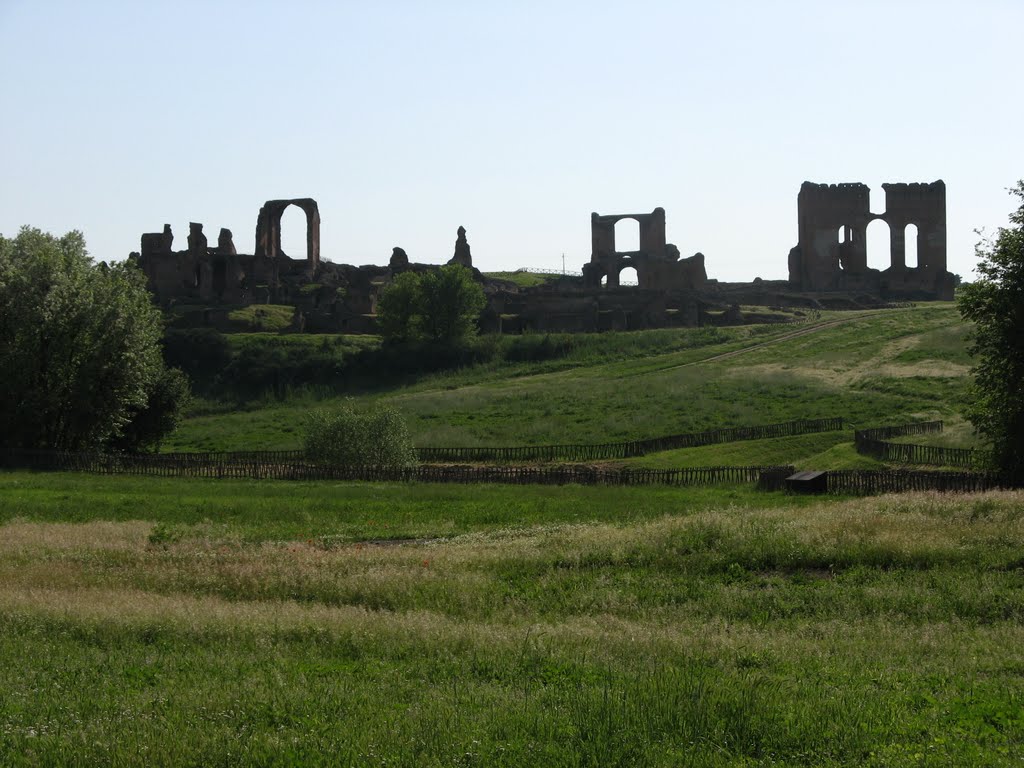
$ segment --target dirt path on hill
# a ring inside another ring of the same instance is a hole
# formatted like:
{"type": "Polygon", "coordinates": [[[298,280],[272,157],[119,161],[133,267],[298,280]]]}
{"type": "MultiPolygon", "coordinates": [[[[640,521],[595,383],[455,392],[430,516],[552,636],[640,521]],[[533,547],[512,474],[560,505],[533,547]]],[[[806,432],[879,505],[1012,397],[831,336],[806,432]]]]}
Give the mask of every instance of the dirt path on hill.
{"type": "Polygon", "coordinates": [[[900,310],[876,310],[869,314],[858,314],[854,316],[832,320],[824,323],[792,332],[748,347],[719,354],[706,358],[634,374],[634,376],[640,376],[664,372],[726,359],[778,344],[840,325],[869,317],[873,317],[900,310]]]}

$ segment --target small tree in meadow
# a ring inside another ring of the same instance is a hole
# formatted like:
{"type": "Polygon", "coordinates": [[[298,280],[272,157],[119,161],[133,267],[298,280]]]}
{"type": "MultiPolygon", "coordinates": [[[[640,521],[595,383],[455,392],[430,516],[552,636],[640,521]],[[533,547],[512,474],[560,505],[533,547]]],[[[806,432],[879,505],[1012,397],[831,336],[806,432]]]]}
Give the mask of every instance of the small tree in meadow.
{"type": "Polygon", "coordinates": [[[477,333],[477,322],[487,302],[483,290],[474,280],[472,271],[458,264],[449,264],[420,274],[409,272],[401,273],[382,291],[377,308],[377,319],[383,338],[388,342],[457,346],[464,344],[477,333]]]}
{"type": "Polygon", "coordinates": [[[364,411],[356,409],[352,404],[347,404],[336,410],[315,410],[307,416],[303,447],[309,459],[319,462],[349,466],[409,467],[417,465],[417,457],[404,416],[396,409],[387,405],[378,405],[364,411]]]}

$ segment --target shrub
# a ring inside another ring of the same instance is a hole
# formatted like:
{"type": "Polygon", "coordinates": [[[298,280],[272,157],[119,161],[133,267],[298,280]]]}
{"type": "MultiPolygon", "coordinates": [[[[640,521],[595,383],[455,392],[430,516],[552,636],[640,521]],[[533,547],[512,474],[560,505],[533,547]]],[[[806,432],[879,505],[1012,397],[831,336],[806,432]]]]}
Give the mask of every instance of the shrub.
{"type": "Polygon", "coordinates": [[[411,467],[417,463],[417,456],[404,418],[399,411],[388,405],[378,405],[368,411],[358,411],[350,403],[335,411],[315,410],[307,417],[304,439],[304,447],[307,457],[313,461],[350,466],[411,467]]]}

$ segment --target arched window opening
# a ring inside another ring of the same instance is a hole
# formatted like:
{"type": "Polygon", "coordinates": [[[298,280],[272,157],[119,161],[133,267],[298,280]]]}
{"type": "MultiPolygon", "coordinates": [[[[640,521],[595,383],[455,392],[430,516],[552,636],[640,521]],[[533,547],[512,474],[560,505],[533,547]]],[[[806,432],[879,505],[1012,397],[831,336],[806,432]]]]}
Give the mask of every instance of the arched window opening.
{"type": "Polygon", "coordinates": [[[615,225],[615,248],[616,252],[632,252],[639,251],[640,247],[640,226],[638,221],[626,218],[618,221],[615,225]]]}
{"type": "Polygon", "coordinates": [[[310,259],[307,237],[307,220],[305,212],[296,205],[290,205],[282,212],[280,229],[281,237],[281,252],[293,259],[310,259]]]}
{"type": "Polygon", "coordinates": [[[887,270],[891,265],[891,243],[889,226],[884,220],[876,219],[868,223],[866,237],[866,259],[868,267],[881,270],[887,270]]]}
{"type": "Polygon", "coordinates": [[[838,242],[841,244],[845,244],[847,241],[847,234],[846,236],[847,228],[844,224],[838,228],[838,242]]]}
{"type": "Polygon", "coordinates": [[[619,284],[622,286],[638,286],[638,279],[637,270],[633,267],[626,267],[619,272],[619,284]]]}
{"type": "Polygon", "coordinates": [[[605,275],[601,277],[601,286],[603,287],[607,287],[608,281],[608,277],[609,276],[605,275]]]}
{"type": "Polygon", "coordinates": [[[920,264],[918,234],[918,227],[914,224],[907,224],[905,231],[905,252],[906,266],[909,268],[917,268],[920,264]]]}

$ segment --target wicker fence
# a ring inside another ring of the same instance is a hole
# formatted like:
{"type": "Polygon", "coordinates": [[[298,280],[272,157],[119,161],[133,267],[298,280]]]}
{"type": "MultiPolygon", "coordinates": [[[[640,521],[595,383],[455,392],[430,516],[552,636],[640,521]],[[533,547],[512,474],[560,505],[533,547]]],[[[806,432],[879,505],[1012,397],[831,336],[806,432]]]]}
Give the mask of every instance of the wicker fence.
{"type": "Polygon", "coordinates": [[[661,470],[624,468],[620,469],[601,469],[573,466],[449,466],[423,465],[407,468],[358,467],[321,464],[305,460],[300,452],[281,451],[197,454],[144,454],[140,455],[66,452],[31,452],[5,456],[4,463],[6,467],[50,471],[76,471],[103,474],[120,474],[174,477],[402,482],[459,483],[622,485],[663,485],[686,486],[728,483],[757,483],[764,472],[792,473],[793,467],[705,467],[661,470]]]}
{"type": "Polygon", "coordinates": [[[844,422],[841,417],[808,420],[804,419],[774,424],[720,429],[633,441],[599,444],[580,444],[501,447],[461,447],[443,448],[425,447],[417,449],[419,460],[423,462],[512,463],[521,462],[614,460],[641,456],[653,452],[731,442],[842,430],[844,422]]]}
{"type": "Polygon", "coordinates": [[[864,495],[918,491],[971,492],[1020,487],[1020,483],[995,473],[912,470],[834,470],[828,472],[828,489],[830,493],[864,495]]]}
{"type": "Polygon", "coordinates": [[[980,457],[975,450],[890,442],[885,439],[900,436],[940,433],[943,429],[943,421],[932,421],[855,431],[855,446],[859,453],[872,456],[880,460],[905,464],[947,466],[971,468],[977,465],[980,457]]]}

